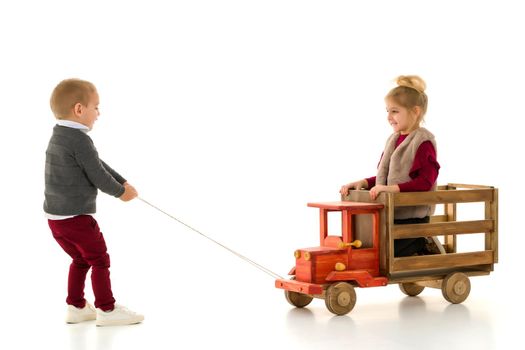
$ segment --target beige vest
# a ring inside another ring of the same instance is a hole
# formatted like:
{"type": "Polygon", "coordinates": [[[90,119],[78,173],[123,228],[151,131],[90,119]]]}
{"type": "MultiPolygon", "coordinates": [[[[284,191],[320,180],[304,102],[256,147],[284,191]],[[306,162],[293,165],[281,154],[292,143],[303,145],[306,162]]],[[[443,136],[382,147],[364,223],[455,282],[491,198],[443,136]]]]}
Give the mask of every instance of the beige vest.
{"type": "MultiPolygon", "coordinates": [[[[407,138],[396,148],[396,142],[399,136],[399,133],[392,134],[387,141],[383,155],[379,165],[376,180],[376,184],[387,185],[393,185],[407,182],[411,180],[409,173],[414,161],[415,156],[420,145],[426,141],[431,141],[437,151],[434,135],[424,128],[418,128],[407,136],[407,138]]],[[[394,214],[395,219],[422,218],[432,214],[434,210],[433,206],[413,206],[409,207],[397,207],[394,214]]],[[[434,184],[431,190],[435,190],[437,184],[434,184]]]]}

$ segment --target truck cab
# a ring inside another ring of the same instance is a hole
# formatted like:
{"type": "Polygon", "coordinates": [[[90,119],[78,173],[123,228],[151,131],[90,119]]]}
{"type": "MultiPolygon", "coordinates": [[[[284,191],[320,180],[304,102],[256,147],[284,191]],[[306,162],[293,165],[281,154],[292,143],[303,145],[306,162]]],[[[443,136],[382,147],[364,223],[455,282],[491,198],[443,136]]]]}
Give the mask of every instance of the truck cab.
{"type": "MultiPolygon", "coordinates": [[[[328,309],[337,314],[349,312],[355,304],[355,292],[353,288],[353,284],[363,287],[380,286],[387,286],[388,280],[380,275],[379,268],[379,211],[385,207],[381,204],[344,201],[337,202],[326,202],[308,203],[309,207],[319,208],[320,220],[320,239],[319,246],[295,250],[296,265],[289,274],[296,276],[292,281],[276,280],[276,287],[286,289],[285,296],[292,305],[308,303],[314,298],[307,295],[323,296],[325,285],[333,282],[344,281],[352,283],[339,284],[337,296],[338,302],[335,308],[327,304],[328,309]],[[361,241],[354,238],[355,225],[353,224],[357,215],[372,215],[372,246],[364,248],[361,241]],[[339,212],[341,216],[341,236],[330,235],[328,231],[328,216],[329,212],[339,212]],[[299,295],[303,292],[306,296],[299,295]]],[[[332,288],[328,295],[333,294],[332,288]]]]}

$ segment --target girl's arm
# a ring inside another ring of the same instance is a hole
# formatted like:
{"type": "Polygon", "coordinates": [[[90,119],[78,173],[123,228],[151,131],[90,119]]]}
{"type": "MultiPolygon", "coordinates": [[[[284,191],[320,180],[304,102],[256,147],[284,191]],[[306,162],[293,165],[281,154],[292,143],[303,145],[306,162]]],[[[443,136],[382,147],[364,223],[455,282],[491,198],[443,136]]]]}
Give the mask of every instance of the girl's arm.
{"type": "Polygon", "coordinates": [[[411,180],[407,182],[399,184],[400,192],[410,192],[427,191],[431,190],[437,179],[439,172],[440,166],[436,158],[436,152],[431,142],[428,141],[421,144],[416,154],[410,174],[411,180]]]}

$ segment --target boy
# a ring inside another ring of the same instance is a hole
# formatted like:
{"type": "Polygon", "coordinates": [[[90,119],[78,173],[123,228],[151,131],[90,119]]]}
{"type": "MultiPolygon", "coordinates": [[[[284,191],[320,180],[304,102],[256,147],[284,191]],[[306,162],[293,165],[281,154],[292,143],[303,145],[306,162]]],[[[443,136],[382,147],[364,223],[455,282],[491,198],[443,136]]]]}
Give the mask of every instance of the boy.
{"type": "Polygon", "coordinates": [[[45,176],[45,197],[44,208],[53,237],[72,259],[69,271],[66,323],[75,323],[96,319],[96,326],[123,325],[140,323],[145,317],[115,303],[112,293],[109,272],[110,262],[104,238],[93,215],[96,211],[96,198],[98,189],[127,202],[137,197],[137,191],[120,175],[101,160],[91,139],[87,134],[92,128],[99,115],[99,98],[96,88],[92,83],[78,79],[67,79],[58,84],[51,95],[50,106],[57,120],[46,153],[45,176]],[[84,300],[84,286],[87,273],[90,268],[96,309],[84,300]]]}

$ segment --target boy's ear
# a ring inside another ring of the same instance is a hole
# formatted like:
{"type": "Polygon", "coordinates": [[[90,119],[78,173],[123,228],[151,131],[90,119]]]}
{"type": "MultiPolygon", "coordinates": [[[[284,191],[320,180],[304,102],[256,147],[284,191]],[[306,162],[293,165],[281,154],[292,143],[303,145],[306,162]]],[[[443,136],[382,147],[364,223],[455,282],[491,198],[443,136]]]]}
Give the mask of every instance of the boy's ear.
{"type": "Polygon", "coordinates": [[[83,112],[83,108],[84,108],[82,104],[80,103],[76,103],[73,108],[73,112],[76,117],[80,117],[81,116],[83,112]]]}

